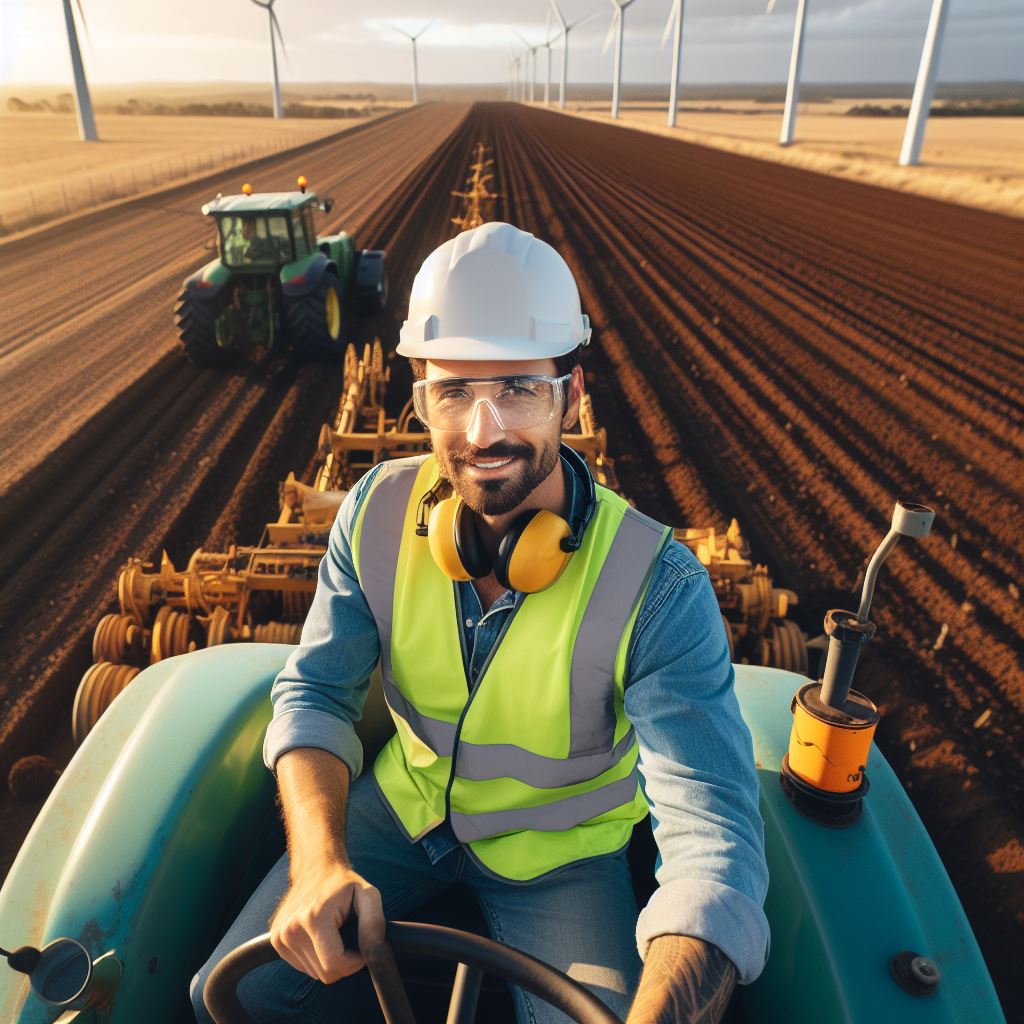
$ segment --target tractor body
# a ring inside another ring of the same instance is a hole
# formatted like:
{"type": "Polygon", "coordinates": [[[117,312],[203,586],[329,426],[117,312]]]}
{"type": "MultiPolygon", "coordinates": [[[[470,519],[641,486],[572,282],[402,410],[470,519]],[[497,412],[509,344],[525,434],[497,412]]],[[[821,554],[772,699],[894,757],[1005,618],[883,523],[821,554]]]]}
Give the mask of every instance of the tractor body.
{"type": "Polygon", "coordinates": [[[299,191],[219,197],[203,206],[203,212],[214,219],[219,256],[186,278],[175,313],[180,339],[188,358],[197,365],[224,365],[239,357],[257,362],[268,355],[292,351],[301,358],[340,358],[343,350],[343,320],[354,310],[366,316],[381,312],[388,297],[383,252],[375,250],[356,251],[352,238],[345,232],[318,237],[314,224],[314,210],[330,210],[330,201],[320,202],[314,193],[299,191]]]}

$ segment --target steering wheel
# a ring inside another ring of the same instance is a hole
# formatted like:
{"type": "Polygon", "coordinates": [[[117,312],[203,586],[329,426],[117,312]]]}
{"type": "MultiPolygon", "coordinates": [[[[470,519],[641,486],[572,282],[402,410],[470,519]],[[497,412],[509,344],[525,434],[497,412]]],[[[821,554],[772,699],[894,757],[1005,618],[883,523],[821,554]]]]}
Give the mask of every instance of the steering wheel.
{"type": "MultiPolygon", "coordinates": [[[[623,1024],[595,995],[560,971],[519,950],[470,933],[435,925],[388,921],[385,941],[372,950],[361,950],[387,1024],[415,1024],[415,1018],[393,956],[392,950],[459,962],[447,1021],[453,1024],[469,1024],[474,1018],[483,970],[511,982],[557,1008],[579,1024],[623,1024]]],[[[247,942],[226,955],[209,976],[203,993],[206,1006],[216,1024],[254,1024],[237,996],[237,985],[247,973],[278,958],[267,933],[247,942]]],[[[355,928],[348,922],[341,929],[347,948],[356,944],[355,928]]]]}

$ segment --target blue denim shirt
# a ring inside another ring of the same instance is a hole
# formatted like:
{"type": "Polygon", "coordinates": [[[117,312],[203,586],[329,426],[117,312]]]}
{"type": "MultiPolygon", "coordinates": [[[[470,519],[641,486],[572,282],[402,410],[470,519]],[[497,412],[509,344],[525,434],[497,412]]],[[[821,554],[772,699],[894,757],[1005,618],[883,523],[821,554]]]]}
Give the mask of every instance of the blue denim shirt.
{"type": "MultiPolygon", "coordinates": [[[[656,869],[658,888],[637,920],[637,944],[643,957],[651,940],[662,934],[690,935],[717,945],[735,964],[741,984],[756,979],[768,954],[769,927],[762,909],[768,882],[751,737],[740,713],[719,606],[706,570],[688,548],[673,540],[664,550],[635,623],[626,668],[625,711],[638,737],[640,772],[659,854],[656,869]]],[[[272,687],[274,714],[265,738],[264,757],[269,768],[289,749],[311,747],[328,750],[346,763],[354,779],[362,770],[362,745],[354,732],[380,651],[376,624],[358,583],[351,550],[352,525],[377,469],[365,475],[344,500],[331,532],[327,552],[320,565],[317,589],[300,640],[272,687]]],[[[485,614],[472,583],[459,582],[468,677],[473,685],[508,615],[525,595],[506,590],[485,614]]],[[[459,844],[446,822],[420,839],[433,862],[459,844]]],[[[586,496],[574,485],[570,500],[575,512],[586,496]]]]}

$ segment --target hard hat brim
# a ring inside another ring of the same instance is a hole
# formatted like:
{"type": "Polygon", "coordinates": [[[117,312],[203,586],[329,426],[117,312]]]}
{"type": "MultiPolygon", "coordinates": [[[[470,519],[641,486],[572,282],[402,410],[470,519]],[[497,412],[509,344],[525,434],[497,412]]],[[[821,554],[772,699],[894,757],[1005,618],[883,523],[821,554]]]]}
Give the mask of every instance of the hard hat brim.
{"type": "Polygon", "coordinates": [[[402,340],[396,350],[397,354],[407,357],[432,360],[485,361],[518,360],[522,361],[556,357],[568,354],[578,347],[581,342],[572,340],[542,343],[534,339],[499,337],[446,337],[420,341],[402,340]]]}

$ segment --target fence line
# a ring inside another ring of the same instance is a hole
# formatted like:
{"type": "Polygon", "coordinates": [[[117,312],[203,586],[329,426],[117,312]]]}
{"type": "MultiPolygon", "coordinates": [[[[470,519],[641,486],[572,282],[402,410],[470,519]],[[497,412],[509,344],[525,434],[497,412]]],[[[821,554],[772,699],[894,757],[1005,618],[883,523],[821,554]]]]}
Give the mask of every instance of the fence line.
{"type": "Polygon", "coordinates": [[[323,137],[319,134],[292,133],[254,143],[240,143],[220,147],[219,159],[215,149],[183,154],[175,159],[163,158],[145,163],[136,163],[31,188],[11,194],[0,209],[0,236],[119,199],[128,198],[176,181],[181,182],[218,169],[228,169],[263,156],[292,149],[323,137]]]}

